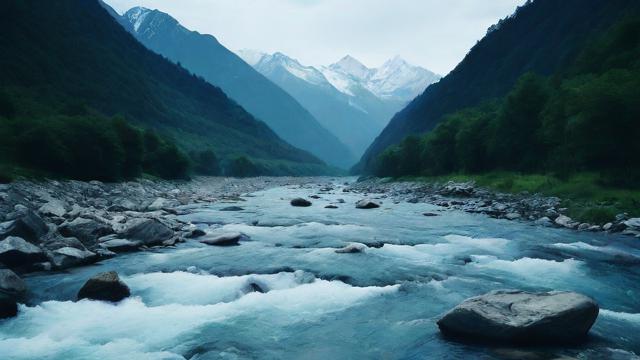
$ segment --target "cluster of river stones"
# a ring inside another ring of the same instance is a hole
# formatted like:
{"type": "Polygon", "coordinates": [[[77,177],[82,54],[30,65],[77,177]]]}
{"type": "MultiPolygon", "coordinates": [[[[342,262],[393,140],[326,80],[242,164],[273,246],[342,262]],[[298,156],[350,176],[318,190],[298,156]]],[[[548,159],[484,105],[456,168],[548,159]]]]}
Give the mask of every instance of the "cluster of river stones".
{"type": "MultiPolygon", "coordinates": [[[[214,246],[236,246],[249,237],[243,233],[232,233],[213,236],[178,218],[178,206],[201,202],[241,201],[240,195],[270,187],[295,184],[317,184],[318,179],[291,178],[222,179],[204,178],[184,183],[142,181],[122,184],[105,184],[98,182],[21,182],[0,186],[0,319],[15,316],[27,292],[25,284],[18,274],[39,271],[63,270],[71,267],[84,265],[112,257],[118,253],[173,245],[185,241],[197,241],[214,246]]],[[[444,315],[438,322],[439,329],[448,337],[466,340],[486,340],[510,343],[567,343],[584,339],[598,316],[599,308],[594,300],[583,295],[571,292],[530,293],[517,290],[498,290],[465,301],[444,315]]],[[[447,184],[436,192],[427,190],[421,185],[391,185],[376,181],[368,181],[347,186],[343,191],[386,194],[374,199],[365,198],[350,206],[362,211],[374,211],[382,205],[382,199],[431,202],[440,201],[443,207],[465,207],[464,203],[455,205],[451,197],[483,199],[482,191],[468,184],[447,184]]],[[[130,290],[113,271],[95,275],[78,291],[78,300],[118,302],[130,296],[130,290]]],[[[543,205],[527,207],[549,210],[558,204],[560,200],[537,198],[529,201],[543,205]]],[[[352,244],[335,252],[342,254],[363,253],[365,245],[352,244]]],[[[292,207],[312,207],[312,199],[297,198],[289,201],[292,207]]],[[[501,198],[498,202],[526,217],[524,208],[501,198]]],[[[225,211],[239,211],[242,207],[230,206],[225,211]]],[[[629,228],[634,228],[636,219],[627,219],[632,222],[629,228]]],[[[527,204],[522,198],[517,204],[527,204]]]]}
{"type": "MultiPolygon", "coordinates": [[[[383,179],[373,178],[360,181],[352,185],[351,189],[362,193],[383,194],[382,199],[389,198],[395,201],[405,201],[415,203],[428,203],[448,209],[460,210],[470,213],[479,213],[495,218],[518,221],[530,221],[540,226],[566,228],[581,231],[619,233],[640,238],[640,218],[630,218],[628,214],[618,214],[613,221],[603,224],[591,224],[577,221],[566,215],[567,209],[562,207],[561,199],[556,197],[548,197],[530,193],[512,194],[501,193],[478,187],[472,182],[461,183],[449,182],[444,184],[432,183],[402,182],[390,182],[383,179]]],[[[426,216],[438,215],[430,213],[426,216]]]]}

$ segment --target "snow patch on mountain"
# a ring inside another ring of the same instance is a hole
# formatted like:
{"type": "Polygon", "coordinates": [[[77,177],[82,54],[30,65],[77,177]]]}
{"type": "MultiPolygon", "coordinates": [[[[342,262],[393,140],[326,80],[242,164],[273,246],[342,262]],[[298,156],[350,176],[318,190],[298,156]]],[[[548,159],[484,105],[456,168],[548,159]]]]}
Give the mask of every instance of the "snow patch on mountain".
{"type": "Polygon", "coordinates": [[[145,19],[152,10],[142,7],[135,7],[127,11],[124,15],[127,19],[132,25],[135,32],[138,32],[139,28],[143,23],[145,19]]]}

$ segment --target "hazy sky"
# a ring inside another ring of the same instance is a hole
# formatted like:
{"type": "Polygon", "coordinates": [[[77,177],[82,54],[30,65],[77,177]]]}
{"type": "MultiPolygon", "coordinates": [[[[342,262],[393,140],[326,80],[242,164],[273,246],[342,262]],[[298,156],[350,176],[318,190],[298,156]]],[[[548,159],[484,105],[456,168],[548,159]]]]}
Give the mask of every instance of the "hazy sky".
{"type": "Polygon", "coordinates": [[[484,36],[488,27],[513,12],[517,6],[523,4],[526,0],[105,0],[120,13],[134,6],[142,6],[167,12],[188,28],[216,36],[221,43],[232,50],[248,48],[272,52],[280,51],[309,65],[328,65],[349,54],[371,67],[379,66],[386,60],[398,54],[408,61],[444,75],[453,69],[475,43],[484,36]]]}

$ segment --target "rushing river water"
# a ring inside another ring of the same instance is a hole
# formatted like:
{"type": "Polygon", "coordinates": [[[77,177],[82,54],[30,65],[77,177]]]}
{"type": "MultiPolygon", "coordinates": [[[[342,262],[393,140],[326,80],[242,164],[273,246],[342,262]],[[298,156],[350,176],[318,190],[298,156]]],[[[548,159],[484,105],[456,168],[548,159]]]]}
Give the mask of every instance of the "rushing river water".
{"type": "Polygon", "coordinates": [[[587,343],[565,348],[529,348],[543,359],[564,356],[586,359],[627,359],[640,352],[640,245],[637,239],[538,227],[444,209],[424,204],[395,203],[385,198],[381,209],[357,210],[353,204],[363,196],[344,192],[337,183],[334,192],[320,193],[320,186],[274,188],[245,197],[246,201],[235,204],[224,203],[187,207],[188,214],[180,216],[210,233],[243,232],[252,238],[236,247],[212,247],[191,240],[174,248],[128,254],[91,266],[55,274],[34,275],[26,279],[31,291],[31,304],[21,307],[18,318],[0,321],[0,359],[448,359],[495,359],[524,356],[508,349],[448,341],[440,336],[435,322],[444,312],[469,297],[504,287],[531,290],[575,290],[597,299],[602,310],[587,343]],[[116,305],[94,301],[74,301],[79,288],[92,274],[116,269],[131,289],[134,296],[116,305]],[[293,208],[288,204],[291,197],[321,195],[311,208],[293,208]],[[353,242],[374,245],[361,254],[338,254],[334,250],[353,242]],[[226,212],[219,209],[232,205],[243,206],[244,212],[226,212]],[[250,292],[251,284],[261,287],[266,293],[250,292]],[[439,213],[438,217],[423,217],[426,211],[439,213]],[[324,209],[330,202],[338,205],[339,209],[324,209]]]}

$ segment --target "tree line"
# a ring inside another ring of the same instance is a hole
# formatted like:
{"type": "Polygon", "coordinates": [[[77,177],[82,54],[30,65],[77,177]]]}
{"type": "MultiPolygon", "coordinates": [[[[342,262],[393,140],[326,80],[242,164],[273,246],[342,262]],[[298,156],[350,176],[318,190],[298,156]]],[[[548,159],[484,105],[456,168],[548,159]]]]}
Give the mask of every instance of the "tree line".
{"type": "Polygon", "coordinates": [[[629,18],[620,22],[599,38],[590,42],[570,66],[551,76],[545,77],[530,73],[524,74],[505,97],[484,103],[449,115],[432,131],[423,136],[409,136],[401,144],[389,148],[377,158],[374,173],[379,176],[399,176],[440,175],[455,173],[482,173],[497,170],[525,172],[550,172],[564,177],[579,172],[599,172],[610,182],[620,185],[640,186],[640,87],[640,19],[629,18]]]}

